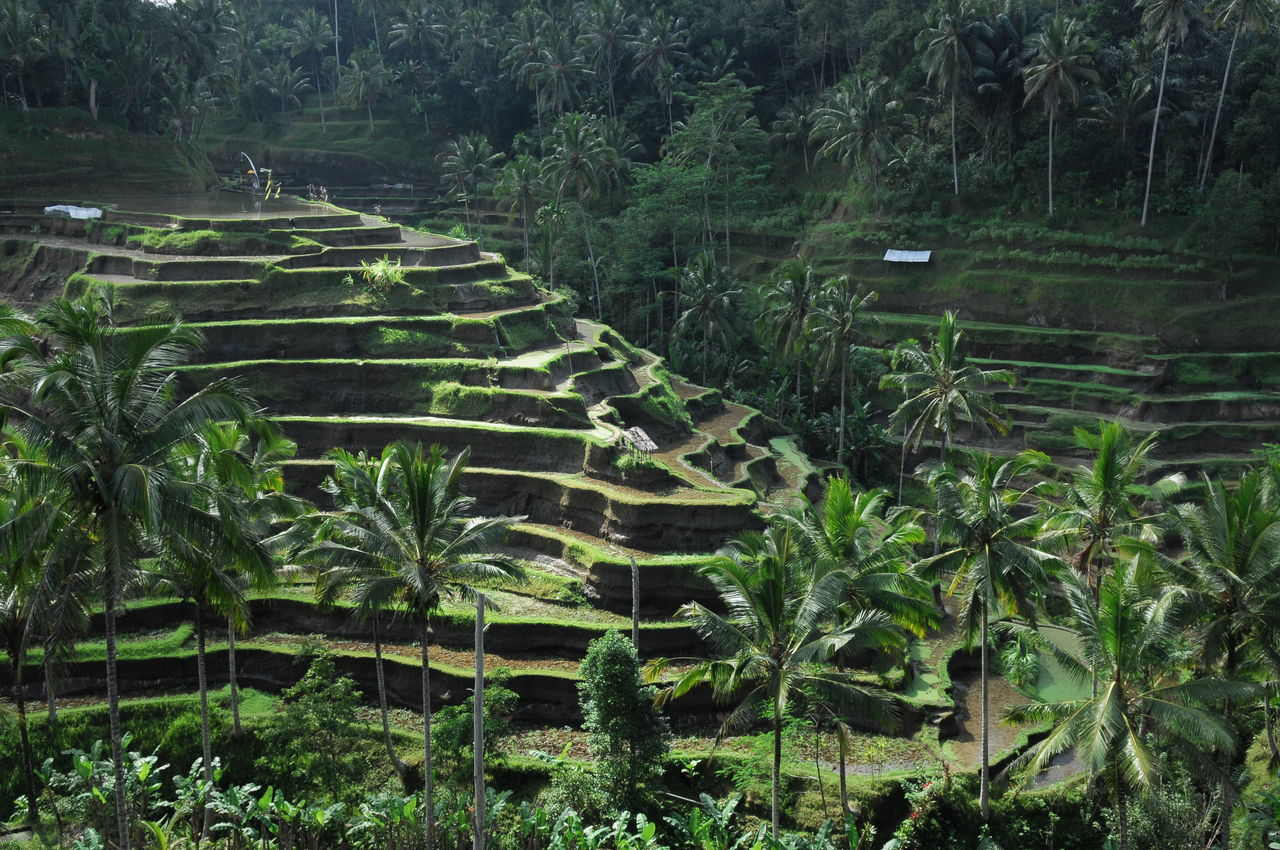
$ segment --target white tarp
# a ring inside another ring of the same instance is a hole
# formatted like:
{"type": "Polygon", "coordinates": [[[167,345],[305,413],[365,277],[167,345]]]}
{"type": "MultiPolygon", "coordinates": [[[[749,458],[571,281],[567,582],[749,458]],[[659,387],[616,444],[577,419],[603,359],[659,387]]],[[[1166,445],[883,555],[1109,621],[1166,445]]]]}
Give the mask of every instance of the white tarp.
{"type": "Polygon", "coordinates": [[[55,215],[69,217],[73,219],[97,219],[101,218],[103,214],[102,210],[98,208],[84,207],[69,205],[54,205],[44,207],[44,215],[55,215]]]}
{"type": "Polygon", "coordinates": [[[888,249],[885,254],[884,261],[889,262],[922,263],[926,263],[930,261],[932,251],[911,251],[888,249]]]}

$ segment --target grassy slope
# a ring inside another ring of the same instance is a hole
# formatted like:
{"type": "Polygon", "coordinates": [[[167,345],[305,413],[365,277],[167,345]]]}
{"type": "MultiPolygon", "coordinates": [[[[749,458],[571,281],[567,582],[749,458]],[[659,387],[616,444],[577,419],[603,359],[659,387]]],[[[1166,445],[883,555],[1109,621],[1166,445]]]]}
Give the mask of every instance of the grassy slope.
{"type": "Polygon", "coordinates": [[[33,110],[26,114],[0,109],[0,197],[54,197],[73,201],[90,197],[202,192],[215,183],[215,174],[202,152],[161,137],[133,135],[110,125],[92,122],[86,114],[74,109],[33,110]]]}

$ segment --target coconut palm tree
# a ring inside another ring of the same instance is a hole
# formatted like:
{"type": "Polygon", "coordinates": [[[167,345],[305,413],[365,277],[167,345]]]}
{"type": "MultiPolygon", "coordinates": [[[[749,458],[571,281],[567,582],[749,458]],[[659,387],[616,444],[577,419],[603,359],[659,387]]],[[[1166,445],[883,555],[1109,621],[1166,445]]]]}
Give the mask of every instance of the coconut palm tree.
{"type": "Polygon", "coordinates": [[[551,107],[558,115],[563,116],[566,109],[582,99],[580,89],[594,74],[575,44],[561,28],[553,26],[547,29],[540,52],[524,69],[545,103],[551,107]]]}
{"type": "Polygon", "coordinates": [[[538,198],[545,188],[541,165],[531,154],[519,154],[499,171],[496,189],[499,204],[509,208],[512,218],[518,211],[521,217],[524,247],[523,264],[525,271],[529,271],[532,258],[530,243],[530,231],[538,198]]]}
{"type": "Polygon", "coordinates": [[[916,39],[916,49],[921,52],[922,63],[927,70],[928,80],[936,85],[950,98],[951,161],[953,173],[954,193],[959,196],[958,163],[956,124],[957,101],[962,81],[971,72],[976,58],[982,63],[987,48],[983,38],[989,31],[973,4],[967,0],[940,0],[928,13],[926,27],[916,39]]]}
{"type": "Polygon", "coordinates": [[[846,398],[848,394],[849,368],[855,344],[865,336],[865,329],[873,321],[868,309],[878,298],[878,293],[866,291],[861,284],[854,284],[849,277],[841,275],[824,283],[815,302],[810,321],[810,337],[818,353],[818,367],[828,378],[838,372],[840,392],[837,463],[843,466],[846,438],[846,398]]]}
{"type": "Polygon", "coordinates": [[[327,19],[316,10],[307,8],[301,11],[296,19],[294,28],[289,31],[290,47],[290,55],[295,58],[304,57],[310,60],[320,113],[322,128],[322,132],[327,132],[326,118],[320,69],[324,54],[328,47],[335,37],[327,19]]]}
{"type": "Polygon", "coordinates": [[[1157,515],[1143,514],[1145,505],[1170,498],[1185,486],[1185,475],[1174,473],[1163,476],[1149,485],[1142,482],[1151,465],[1149,454],[1156,444],[1156,435],[1152,433],[1140,440],[1116,421],[1100,421],[1096,433],[1077,426],[1074,436],[1076,446],[1091,455],[1091,461],[1073,467],[1068,480],[1061,486],[1051,482],[1041,486],[1038,493],[1046,500],[1044,539],[1055,539],[1082,546],[1073,559],[1075,571],[1084,576],[1088,587],[1098,590],[1101,564],[1117,556],[1116,545],[1121,537],[1154,541],[1157,515]]]}
{"type": "Polygon", "coordinates": [[[287,61],[283,60],[262,71],[256,84],[273,97],[278,99],[287,123],[292,120],[290,110],[290,105],[301,106],[300,95],[312,89],[309,78],[304,75],[301,69],[293,68],[287,61]]]}
{"type": "Polygon", "coordinates": [[[1035,53],[1023,73],[1027,88],[1024,105],[1030,103],[1037,95],[1041,97],[1049,117],[1048,210],[1050,218],[1054,215],[1054,147],[1060,103],[1064,98],[1075,106],[1079,103],[1082,84],[1086,82],[1098,83],[1100,75],[1091,67],[1094,44],[1084,35],[1082,23],[1076,19],[1067,19],[1060,13],[1049,21],[1045,29],[1032,35],[1028,41],[1028,47],[1035,53]]]}
{"type": "Polygon", "coordinates": [[[842,80],[826,92],[821,103],[812,115],[811,140],[822,143],[816,154],[834,160],[845,166],[866,167],[871,177],[874,189],[878,195],[881,165],[888,160],[893,149],[892,136],[901,103],[892,97],[890,82],[887,78],[848,77],[842,80]]]}
{"type": "Polygon", "coordinates": [[[938,538],[944,549],[927,563],[928,575],[950,575],[949,595],[961,598],[960,616],[969,645],[979,645],[982,718],[981,726],[980,807],[984,820],[990,817],[989,760],[989,627],[992,621],[1010,616],[1034,622],[1040,599],[1057,567],[1056,558],[1033,545],[1040,528],[1040,516],[1024,509],[1030,504],[1029,492],[1015,485],[1034,468],[1048,461],[1044,456],[1027,452],[1012,459],[1000,460],[987,455],[974,456],[972,473],[960,473],[948,464],[931,472],[928,481],[937,503],[938,538]]]}
{"type": "Polygon", "coordinates": [[[674,82],[677,75],[676,64],[690,60],[688,49],[690,35],[686,20],[682,17],[671,18],[663,9],[657,8],[651,15],[640,18],[627,45],[631,55],[633,76],[646,76],[650,78],[667,107],[668,135],[673,132],[674,124],[671,108],[674,82]]]}
{"type": "Polygon", "coordinates": [[[1215,12],[1214,25],[1218,28],[1232,26],[1232,38],[1223,73],[1223,77],[1203,169],[1198,189],[1203,192],[1212,167],[1216,138],[1237,44],[1241,35],[1250,32],[1265,32],[1275,19],[1280,8],[1275,0],[1226,0],[1220,5],[1214,4],[1211,10],[1215,12]]]}
{"type": "MultiPolygon", "coordinates": [[[[846,581],[840,572],[819,570],[804,554],[799,533],[789,525],[777,523],[760,533],[750,532],[729,545],[702,572],[713,585],[726,612],[721,614],[693,601],[683,606],[678,613],[720,657],[709,659],[685,659],[694,665],[659,696],[662,701],[683,695],[700,684],[709,684],[716,699],[738,702],[720,729],[722,735],[762,715],[769,717],[774,742],[771,780],[771,835],[778,837],[783,719],[793,698],[802,692],[841,715],[889,723],[896,712],[891,696],[881,690],[858,683],[851,675],[826,666],[836,653],[868,649],[883,650],[900,646],[904,638],[885,613],[873,610],[832,621],[846,581]]],[[[661,675],[670,662],[656,660],[646,668],[651,681],[661,675]]]]}
{"type": "Polygon", "coordinates": [[[471,228],[470,208],[481,182],[489,177],[504,155],[500,152],[495,152],[487,138],[481,133],[469,133],[449,142],[438,158],[442,179],[454,185],[464,202],[464,211],[468,228],[471,228]]]}
{"type": "Polygon", "coordinates": [[[992,397],[989,387],[998,383],[1014,384],[1014,375],[1006,370],[984,370],[966,365],[961,350],[963,335],[955,313],[948,311],[941,317],[938,330],[928,349],[923,349],[915,343],[901,345],[895,350],[893,361],[894,371],[881,377],[881,388],[901,388],[906,396],[890,418],[891,427],[904,429],[903,457],[919,448],[926,434],[936,434],[940,439],[940,462],[947,462],[957,420],[967,421],[977,431],[987,434],[994,430],[1002,434],[1008,431],[1006,410],[992,397]]]}
{"type": "Polygon", "coordinates": [[[233,380],[216,379],[192,394],[181,393],[176,369],[185,363],[201,337],[194,329],[177,321],[122,329],[114,323],[111,294],[94,289],[78,299],[59,298],[42,307],[34,319],[35,333],[6,328],[0,339],[0,366],[6,366],[5,402],[24,437],[43,460],[21,462],[35,470],[54,475],[66,490],[70,522],[93,540],[94,556],[102,564],[108,705],[119,849],[128,850],[131,842],[126,802],[117,669],[116,615],[125,590],[137,576],[141,558],[152,539],[171,536],[210,539],[219,534],[236,534],[233,522],[208,510],[213,488],[177,475],[174,449],[194,438],[211,421],[249,421],[254,405],[233,380]]]}
{"type": "Polygon", "coordinates": [[[681,271],[679,286],[679,297],[683,310],[673,326],[673,336],[678,339],[699,331],[702,339],[702,384],[707,385],[709,362],[712,358],[711,341],[713,336],[717,337],[723,349],[727,354],[731,332],[736,326],[735,313],[742,290],[727,268],[718,266],[710,252],[703,252],[681,271]]]}
{"type": "Polygon", "coordinates": [[[1162,53],[1161,70],[1149,149],[1147,173],[1141,224],[1145,226],[1148,220],[1149,203],[1155,158],[1155,151],[1160,119],[1162,113],[1170,50],[1175,43],[1180,44],[1185,40],[1193,25],[1202,19],[1203,13],[1198,0],[1140,0],[1139,4],[1142,9],[1142,24],[1148,38],[1160,47],[1162,53]]]}
{"type": "Polygon", "coordinates": [[[434,781],[431,750],[430,643],[430,618],[447,598],[473,599],[475,582],[520,579],[524,573],[514,560],[496,551],[510,526],[522,518],[470,517],[475,501],[461,494],[461,480],[470,453],[466,449],[449,460],[439,445],[426,452],[421,445],[397,442],[384,449],[374,478],[373,503],[329,514],[324,538],[308,551],[310,559],[335,571],[334,578],[353,576],[352,600],[358,610],[373,611],[385,607],[398,607],[414,620],[420,631],[422,676],[423,766],[427,850],[434,848],[434,781]]]}
{"type": "Polygon", "coordinates": [[[628,56],[627,43],[631,38],[636,19],[621,0],[584,0],[575,5],[580,24],[579,44],[583,47],[597,77],[605,79],[610,118],[616,118],[615,83],[628,56]]]}
{"type": "Polygon", "coordinates": [[[1071,750],[1092,774],[1109,782],[1118,814],[1119,850],[1129,850],[1127,799],[1131,792],[1153,788],[1161,774],[1161,759],[1153,743],[1179,744],[1201,751],[1233,752],[1237,743],[1229,726],[1211,707],[1253,693],[1249,688],[1216,678],[1183,679],[1172,657],[1182,623],[1178,613],[1184,599],[1177,589],[1155,587],[1136,561],[1116,568],[1103,578],[1099,606],[1095,606],[1092,591],[1077,575],[1065,575],[1060,589],[1068,605],[1070,623],[1080,646],[1079,655],[1056,650],[1057,660],[1081,682],[1095,671],[1099,681],[1098,694],[1088,698],[1036,703],[1012,708],[1007,715],[1012,721],[1053,725],[1049,734],[1016,760],[1010,770],[1026,769],[1027,781],[1045,770],[1056,756],[1071,750]]]}
{"type": "MultiPolygon", "coordinates": [[[[1177,504],[1166,513],[1166,527],[1180,545],[1181,557],[1158,556],[1172,584],[1183,589],[1187,597],[1185,611],[1196,628],[1196,664],[1201,671],[1219,671],[1230,679],[1242,676],[1248,668],[1260,669],[1272,690],[1280,676],[1280,510],[1271,483],[1260,471],[1251,470],[1231,489],[1220,479],[1203,478],[1204,502],[1177,504]]],[[[1264,706],[1269,745],[1273,758],[1277,756],[1272,713],[1264,706]]]]}
{"type": "Polygon", "coordinates": [[[575,112],[562,116],[554,127],[550,153],[544,163],[548,180],[556,188],[556,202],[561,201],[568,190],[572,189],[578,202],[582,231],[592,275],[596,319],[603,317],[603,301],[595,253],[590,236],[587,214],[588,202],[609,179],[605,168],[612,157],[603,139],[599,120],[596,116],[575,112]]]}
{"type": "Polygon", "coordinates": [[[349,109],[356,109],[363,102],[366,106],[370,135],[375,132],[372,111],[373,102],[384,92],[389,79],[389,73],[378,59],[354,54],[341,70],[337,94],[349,109]]]}
{"type": "Polygon", "coordinates": [[[801,395],[801,369],[811,316],[819,289],[812,266],[799,258],[793,258],[779,265],[765,285],[764,292],[767,306],[763,318],[771,329],[780,353],[788,354],[795,359],[795,394],[798,401],[801,395]]]}

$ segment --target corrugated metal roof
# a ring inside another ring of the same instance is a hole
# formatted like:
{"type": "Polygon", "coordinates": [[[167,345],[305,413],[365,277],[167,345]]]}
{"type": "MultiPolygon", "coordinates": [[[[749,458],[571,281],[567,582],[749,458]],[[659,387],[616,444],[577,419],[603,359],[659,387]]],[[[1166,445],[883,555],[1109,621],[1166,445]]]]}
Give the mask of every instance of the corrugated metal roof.
{"type": "Polygon", "coordinates": [[[926,263],[930,261],[932,252],[927,250],[923,251],[909,251],[889,249],[885,252],[884,261],[889,262],[922,263],[926,263]]]}

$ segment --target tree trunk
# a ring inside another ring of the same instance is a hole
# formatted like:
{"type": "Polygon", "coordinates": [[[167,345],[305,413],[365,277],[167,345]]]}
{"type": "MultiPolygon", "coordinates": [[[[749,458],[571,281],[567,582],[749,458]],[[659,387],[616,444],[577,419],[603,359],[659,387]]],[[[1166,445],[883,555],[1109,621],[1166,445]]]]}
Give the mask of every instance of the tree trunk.
{"type": "Polygon", "coordinates": [[[1051,219],[1054,215],[1054,157],[1055,123],[1057,109],[1056,105],[1050,109],[1049,120],[1049,145],[1048,168],[1048,214],[1051,219]]]}
{"type": "Polygon", "coordinates": [[[243,733],[239,708],[239,696],[236,659],[236,626],[232,617],[228,617],[228,651],[230,696],[233,724],[233,736],[240,737],[243,733]]]}
{"type": "Polygon", "coordinates": [[[847,836],[849,832],[849,816],[851,812],[848,801],[847,782],[847,733],[842,723],[837,722],[836,732],[838,741],[840,762],[839,767],[839,783],[840,803],[843,822],[847,836]]]}
{"type": "Polygon", "coordinates": [[[95,78],[90,80],[88,99],[88,103],[91,119],[96,123],[98,120],[98,107],[97,98],[98,80],[95,78]]]}
{"type": "Polygon", "coordinates": [[[372,112],[372,95],[366,101],[367,110],[370,132],[371,138],[375,133],[372,112]]]}
{"type": "Polygon", "coordinates": [[[1118,764],[1113,764],[1113,776],[1114,792],[1116,804],[1119,835],[1119,850],[1129,850],[1126,800],[1121,781],[1120,773],[1118,764]]]}
{"type": "Polygon", "coordinates": [[[1199,186],[1200,192],[1204,191],[1209,174],[1212,169],[1214,148],[1226,91],[1228,86],[1234,54],[1239,36],[1243,28],[1244,22],[1242,13],[1234,30],[1223,78],[1208,147],[1205,157],[1205,162],[1199,186]]]}
{"type": "Polygon", "coordinates": [[[1270,706],[1271,688],[1267,686],[1264,690],[1263,705],[1263,714],[1270,759],[1269,763],[1273,766],[1280,762],[1280,750],[1277,745],[1275,730],[1274,714],[1270,706]]]}
{"type": "Polygon", "coordinates": [[[596,304],[596,320],[602,319],[603,306],[602,297],[593,247],[590,237],[585,205],[586,201],[580,177],[578,179],[578,194],[584,239],[588,252],[592,275],[596,304]]]}
{"type": "Polygon", "coordinates": [[[820,741],[818,720],[815,716],[814,721],[814,734],[815,746],[814,753],[815,773],[819,788],[824,820],[827,816],[827,802],[825,794],[825,786],[821,771],[819,758],[820,748],[820,741]]]}
{"type": "Polygon", "coordinates": [[[423,771],[424,791],[424,816],[426,831],[426,850],[434,850],[435,825],[432,758],[431,727],[430,677],[428,640],[429,642],[429,622],[427,617],[423,616],[420,632],[421,650],[422,715],[423,721],[424,753],[423,771]]]}
{"type": "Polygon", "coordinates": [[[327,127],[325,109],[323,99],[322,85],[320,76],[319,65],[313,62],[313,72],[315,76],[315,84],[322,126],[322,133],[327,134],[327,127]]]}
{"type": "Polygon", "coordinates": [[[333,32],[334,38],[335,60],[337,68],[341,70],[339,27],[338,0],[333,0],[333,32]]]}
{"type": "Polygon", "coordinates": [[[981,700],[981,755],[980,778],[980,807],[983,820],[990,820],[989,757],[989,741],[988,728],[989,724],[988,649],[987,637],[988,623],[988,610],[984,601],[982,609],[981,621],[980,648],[981,665],[980,674],[981,700]]]}
{"type": "Polygon", "coordinates": [[[483,720],[484,666],[485,595],[481,592],[476,599],[475,642],[475,677],[473,695],[473,739],[474,827],[473,850],[485,850],[486,843],[485,834],[486,806],[484,764],[485,734],[483,720]]]}
{"type": "Polygon", "coordinates": [[[111,744],[114,773],[114,800],[116,812],[118,850],[130,850],[129,818],[125,793],[125,778],[117,671],[116,618],[116,599],[120,577],[119,551],[109,552],[105,589],[104,624],[106,648],[106,670],[111,744]]]}
{"type": "Polygon", "coordinates": [[[778,841],[780,827],[780,776],[782,745],[782,730],[781,705],[776,699],[774,705],[773,727],[774,739],[771,785],[771,833],[773,840],[778,841]]]}
{"type": "Polygon", "coordinates": [[[24,676],[26,635],[25,628],[16,648],[10,649],[10,659],[14,672],[12,689],[18,722],[21,766],[27,800],[27,819],[33,824],[39,824],[38,797],[34,769],[34,760],[29,736],[28,721],[26,710],[24,676]]]}
{"type": "Polygon", "coordinates": [[[842,469],[844,465],[845,431],[846,383],[847,359],[847,353],[842,354],[841,367],[838,436],[838,444],[837,463],[842,469]]]}
{"type": "Polygon", "coordinates": [[[632,615],[632,641],[638,655],[639,649],[640,598],[640,581],[638,565],[634,557],[630,557],[631,573],[632,615]]]}
{"type": "MultiPolygon", "coordinates": [[[[372,616],[375,659],[375,671],[384,741],[389,759],[403,784],[406,778],[406,768],[404,764],[399,758],[394,745],[390,731],[388,705],[386,690],[380,631],[379,613],[375,611],[372,616]]],[[[406,793],[410,790],[406,784],[406,793]]]]}
{"type": "Polygon", "coordinates": [[[51,647],[47,647],[46,652],[44,669],[45,679],[45,687],[47,698],[47,722],[51,727],[57,723],[58,718],[56,684],[56,665],[51,658],[51,647]]]}
{"type": "Polygon", "coordinates": [[[1165,41],[1157,102],[1153,118],[1153,125],[1149,149],[1147,174],[1143,208],[1140,225],[1145,226],[1148,220],[1149,204],[1154,164],[1155,150],[1167,72],[1167,68],[1171,39],[1165,41]]]}
{"type": "MultiPolygon", "coordinates": [[[[207,669],[206,664],[206,631],[203,605],[197,600],[193,600],[195,607],[195,619],[197,642],[197,673],[201,723],[202,770],[205,782],[211,787],[214,780],[212,765],[212,752],[209,723],[207,669]]],[[[212,823],[212,809],[205,804],[203,814],[200,841],[207,841],[212,823]]]]}
{"type": "Polygon", "coordinates": [[[954,194],[958,197],[959,193],[958,174],[958,161],[956,131],[956,89],[958,85],[958,80],[953,80],[951,88],[951,106],[950,110],[951,140],[951,151],[953,171],[954,194]]]}

